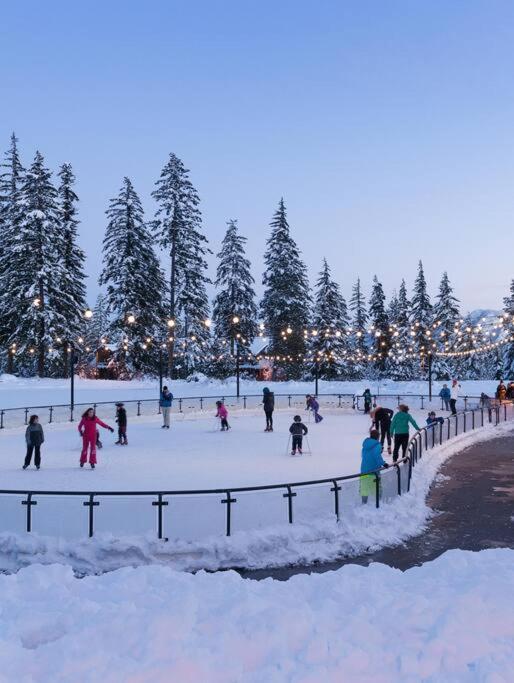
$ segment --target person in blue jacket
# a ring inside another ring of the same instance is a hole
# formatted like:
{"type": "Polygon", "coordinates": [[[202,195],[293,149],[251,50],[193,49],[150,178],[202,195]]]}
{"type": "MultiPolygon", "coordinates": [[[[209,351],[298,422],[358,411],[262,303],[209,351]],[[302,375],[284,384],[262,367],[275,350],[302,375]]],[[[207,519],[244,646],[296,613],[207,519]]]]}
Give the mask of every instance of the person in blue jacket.
{"type": "Polygon", "coordinates": [[[382,447],[379,440],[380,436],[378,430],[372,429],[368,438],[364,439],[362,446],[361,461],[360,493],[363,504],[367,504],[369,497],[376,496],[376,488],[375,471],[383,467],[388,467],[382,456],[382,447]]]}
{"type": "Polygon", "coordinates": [[[428,415],[426,422],[427,425],[430,426],[444,423],[444,418],[440,417],[437,417],[435,411],[431,411],[428,415]]]}
{"type": "Polygon", "coordinates": [[[160,405],[162,412],[163,419],[163,423],[162,428],[170,429],[170,418],[173,395],[169,390],[167,386],[164,386],[161,393],[160,400],[160,405]]]}
{"type": "Polygon", "coordinates": [[[443,384],[443,387],[439,393],[439,395],[443,402],[445,407],[445,410],[450,411],[450,404],[451,392],[447,385],[448,384],[443,384]]]}

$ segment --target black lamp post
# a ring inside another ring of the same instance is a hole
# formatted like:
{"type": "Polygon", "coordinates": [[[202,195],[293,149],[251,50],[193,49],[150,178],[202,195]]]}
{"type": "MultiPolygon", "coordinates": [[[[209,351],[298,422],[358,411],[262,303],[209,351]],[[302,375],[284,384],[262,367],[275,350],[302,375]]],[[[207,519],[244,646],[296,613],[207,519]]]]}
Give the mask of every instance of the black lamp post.
{"type": "Polygon", "coordinates": [[[240,322],[240,318],[235,314],[232,319],[233,329],[232,338],[233,336],[233,343],[235,347],[236,363],[236,395],[238,399],[240,396],[240,347],[239,340],[240,334],[235,333],[235,326],[240,322]]]}

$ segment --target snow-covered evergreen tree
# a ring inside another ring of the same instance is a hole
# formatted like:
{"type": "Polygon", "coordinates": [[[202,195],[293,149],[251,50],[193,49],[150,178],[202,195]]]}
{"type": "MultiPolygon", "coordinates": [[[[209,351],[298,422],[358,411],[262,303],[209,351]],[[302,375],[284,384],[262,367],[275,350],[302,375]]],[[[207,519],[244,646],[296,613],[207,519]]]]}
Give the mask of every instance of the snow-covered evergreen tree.
{"type": "Polygon", "coordinates": [[[39,376],[45,376],[47,357],[65,323],[61,309],[61,295],[60,286],[65,276],[58,248],[60,237],[60,218],[57,191],[51,181],[51,172],[45,167],[43,156],[37,151],[33,162],[25,175],[21,189],[21,203],[23,207],[23,214],[15,232],[11,235],[10,246],[11,273],[8,282],[8,289],[1,293],[3,309],[15,323],[8,340],[9,345],[16,344],[19,358],[19,364],[28,369],[36,367],[39,376]]]}
{"type": "Polygon", "coordinates": [[[313,326],[317,334],[311,337],[309,348],[315,359],[319,358],[318,369],[320,378],[328,380],[348,376],[348,365],[349,341],[348,332],[349,322],[347,305],[341,293],[339,285],[332,279],[331,271],[325,258],[318,278],[314,297],[313,320],[313,326]]]}
{"type": "MultiPolygon", "coordinates": [[[[14,262],[13,239],[19,228],[22,216],[21,191],[24,173],[18,150],[18,140],[13,132],[11,139],[11,143],[0,166],[0,292],[8,293],[12,287],[11,278],[14,273],[14,262]]],[[[9,314],[12,309],[8,300],[0,295],[0,349],[5,350],[9,339],[14,331],[15,321],[9,314]]],[[[8,371],[12,371],[11,355],[8,364],[8,371]]]]}
{"type": "Polygon", "coordinates": [[[112,317],[110,335],[118,342],[120,359],[124,359],[128,367],[136,371],[148,371],[155,367],[155,359],[150,348],[144,348],[146,338],[160,337],[166,328],[162,301],[165,290],[164,277],[152,245],[152,238],[144,219],[144,213],[140,200],[129,179],[125,177],[119,195],[111,200],[107,211],[108,223],[103,244],[103,269],[99,279],[99,284],[106,287],[106,300],[109,313],[112,317]]]}
{"type": "Polygon", "coordinates": [[[468,352],[464,355],[455,357],[455,374],[461,379],[482,379],[484,372],[483,355],[479,353],[468,353],[483,345],[485,341],[479,328],[473,325],[472,318],[468,315],[464,319],[456,338],[455,346],[455,350],[459,352],[468,352]]]}
{"type": "MultiPolygon", "coordinates": [[[[419,260],[418,273],[415,281],[413,295],[411,303],[411,323],[414,327],[413,346],[415,354],[419,356],[424,352],[428,351],[430,340],[426,333],[428,331],[432,332],[432,319],[433,321],[432,307],[427,289],[422,262],[419,260]]],[[[418,366],[421,371],[421,365],[419,362],[418,366]]]]}
{"type": "MultiPolygon", "coordinates": [[[[434,331],[434,335],[438,348],[451,350],[454,346],[455,342],[455,326],[460,317],[459,306],[459,301],[454,295],[447,272],[444,272],[440,282],[438,294],[433,309],[433,321],[437,326],[434,331]]],[[[450,379],[454,375],[455,367],[452,357],[439,356],[435,356],[433,367],[437,377],[446,379],[450,379]]]]}
{"type": "Polygon", "coordinates": [[[290,233],[284,202],[282,198],[270,224],[272,231],[267,243],[267,247],[264,258],[266,269],[263,276],[264,293],[261,303],[261,312],[270,341],[270,354],[293,358],[288,364],[290,376],[300,376],[302,367],[301,356],[305,353],[306,347],[304,332],[307,328],[309,320],[310,300],[307,272],[296,243],[290,233]]]}
{"type": "MultiPolygon", "coordinates": [[[[180,351],[182,374],[186,374],[195,368],[206,352],[206,346],[209,340],[209,328],[204,324],[209,314],[209,305],[206,287],[210,281],[206,274],[207,268],[206,255],[209,251],[206,238],[202,232],[202,220],[199,208],[200,198],[189,177],[189,172],[177,156],[171,153],[152,194],[158,206],[153,226],[153,231],[161,248],[169,255],[170,263],[168,282],[168,298],[167,315],[176,322],[175,335],[183,339],[180,351]]],[[[172,343],[169,350],[169,372],[171,377],[173,361],[174,347],[172,343]]]]}
{"type": "Polygon", "coordinates": [[[389,366],[388,360],[388,356],[391,346],[391,335],[389,331],[389,321],[387,316],[385,302],[386,299],[382,285],[375,274],[373,280],[373,284],[371,294],[369,301],[369,318],[372,328],[372,352],[375,357],[372,364],[375,371],[381,377],[386,373],[389,366]]]}
{"type": "MultiPolygon", "coordinates": [[[[64,321],[64,329],[60,330],[60,334],[63,339],[71,341],[81,334],[83,327],[83,315],[86,308],[86,292],[84,266],[85,258],[84,252],[77,243],[77,230],[79,222],[77,216],[77,208],[78,198],[74,190],[75,178],[70,164],[63,164],[59,171],[60,184],[58,188],[59,214],[60,225],[59,238],[57,245],[63,278],[59,286],[61,295],[58,302],[58,309],[64,321]]],[[[67,344],[64,344],[64,366],[66,376],[68,365],[67,344]]]]}
{"type": "MultiPolygon", "coordinates": [[[[507,333],[510,337],[514,337],[514,279],[512,279],[510,286],[510,295],[504,298],[504,312],[508,317],[506,325],[507,333]]],[[[514,340],[505,346],[505,350],[503,354],[503,369],[506,377],[514,378],[514,340]]]]}
{"type": "Polygon", "coordinates": [[[241,347],[249,346],[257,333],[257,306],[255,302],[254,280],[250,270],[250,262],[245,255],[245,247],[247,239],[238,232],[237,220],[230,220],[220,251],[217,256],[219,260],[215,284],[218,291],[213,304],[213,319],[216,337],[230,341],[232,354],[234,351],[234,340],[238,334],[241,347]],[[238,323],[233,322],[235,318],[239,319],[238,323]]]}
{"type": "Polygon", "coordinates": [[[413,350],[410,321],[411,316],[410,305],[408,298],[405,280],[402,279],[397,299],[394,306],[389,309],[389,316],[390,323],[393,329],[391,341],[392,347],[392,352],[391,373],[394,379],[401,380],[408,380],[412,378],[414,362],[411,354],[413,350]]]}
{"type": "Polygon", "coordinates": [[[367,331],[368,315],[366,309],[366,303],[361,286],[360,278],[358,278],[352,289],[352,294],[349,303],[349,307],[352,317],[352,331],[350,343],[350,351],[352,358],[350,365],[352,379],[358,379],[362,377],[367,366],[367,356],[369,352],[367,344],[367,331]]]}

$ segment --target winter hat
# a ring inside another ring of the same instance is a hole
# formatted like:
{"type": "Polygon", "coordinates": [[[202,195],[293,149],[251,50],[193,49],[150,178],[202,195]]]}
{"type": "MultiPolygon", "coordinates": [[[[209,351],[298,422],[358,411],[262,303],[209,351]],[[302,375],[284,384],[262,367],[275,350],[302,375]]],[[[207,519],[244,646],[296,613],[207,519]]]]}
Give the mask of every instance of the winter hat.
{"type": "Polygon", "coordinates": [[[294,421],[295,422],[301,422],[301,416],[297,415],[293,417],[294,421]]]}
{"type": "Polygon", "coordinates": [[[270,393],[270,391],[268,387],[264,387],[266,388],[263,388],[263,393],[268,394],[266,393],[270,393]]]}
{"type": "Polygon", "coordinates": [[[117,406],[115,407],[122,407],[125,405],[121,402],[117,402],[115,405],[117,406]]]}

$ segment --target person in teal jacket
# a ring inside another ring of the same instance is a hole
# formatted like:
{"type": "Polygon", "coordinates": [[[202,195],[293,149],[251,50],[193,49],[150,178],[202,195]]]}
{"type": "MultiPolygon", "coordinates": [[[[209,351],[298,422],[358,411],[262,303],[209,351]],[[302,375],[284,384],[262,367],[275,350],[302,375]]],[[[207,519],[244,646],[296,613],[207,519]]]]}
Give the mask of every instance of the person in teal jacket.
{"type": "Polygon", "coordinates": [[[409,407],[404,404],[399,405],[399,410],[394,416],[391,425],[391,433],[394,437],[393,462],[397,462],[400,448],[402,448],[402,457],[405,457],[409,441],[409,423],[418,431],[419,427],[416,422],[409,413],[409,407]]]}
{"type": "Polygon", "coordinates": [[[382,447],[379,438],[380,436],[378,430],[372,429],[368,438],[364,439],[362,446],[361,459],[360,493],[363,505],[367,503],[369,496],[376,496],[376,478],[374,472],[382,467],[388,467],[382,456],[382,447]]]}

